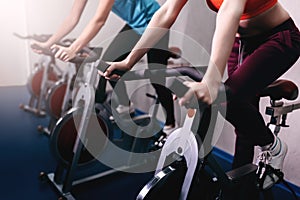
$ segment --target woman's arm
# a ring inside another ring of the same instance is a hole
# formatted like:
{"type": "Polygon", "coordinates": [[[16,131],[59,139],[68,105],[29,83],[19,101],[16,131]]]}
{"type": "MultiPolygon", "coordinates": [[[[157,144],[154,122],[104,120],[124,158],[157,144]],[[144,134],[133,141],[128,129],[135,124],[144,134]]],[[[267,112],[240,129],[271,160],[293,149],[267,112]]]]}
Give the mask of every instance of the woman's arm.
{"type": "MultiPolygon", "coordinates": [[[[34,42],[39,46],[40,46],[44,48],[49,48],[54,44],[58,42],[64,37],[71,32],[78,23],[85,7],[87,2],[87,0],[75,0],[73,4],[70,12],[66,18],[64,20],[55,33],[45,42],[34,42]]],[[[39,53],[38,50],[32,49],[34,50],[38,53],[39,53]]]]}
{"type": "Polygon", "coordinates": [[[55,56],[56,57],[64,61],[67,61],[75,57],[76,53],[79,51],[85,46],[93,39],[103,26],[105,23],[111,10],[114,3],[114,0],[99,0],[98,9],[97,7],[96,13],[84,29],[83,31],[77,39],[73,42],[71,46],[66,48],[58,45],[54,45],[50,48],[57,48],[58,50],[55,56]]]}
{"type": "Polygon", "coordinates": [[[124,61],[112,63],[112,65],[106,70],[105,76],[109,77],[112,71],[116,69],[123,70],[129,70],[142,58],[145,53],[158,42],[173,24],[177,18],[181,10],[184,6],[188,0],[167,0],[161,7],[153,16],[141,38],[135,46],[131,52],[124,61]]]}
{"type": "Polygon", "coordinates": [[[212,44],[210,61],[206,72],[201,83],[189,84],[191,89],[180,101],[182,105],[191,98],[194,93],[198,99],[208,104],[210,104],[216,99],[218,92],[219,87],[222,80],[223,76],[230,53],[234,42],[235,36],[237,32],[241,16],[244,10],[247,0],[224,0],[217,15],[215,32],[214,32],[212,44]]]}
{"type": "Polygon", "coordinates": [[[222,78],[234,41],[239,25],[241,15],[242,15],[247,0],[224,0],[224,1],[217,15],[216,22],[216,28],[213,36],[211,52],[211,56],[208,70],[205,75],[204,79],[220,82],[222,78]],[[215,67],[217,67],[218,72],[221,76],[215,76],[215,67]]]}

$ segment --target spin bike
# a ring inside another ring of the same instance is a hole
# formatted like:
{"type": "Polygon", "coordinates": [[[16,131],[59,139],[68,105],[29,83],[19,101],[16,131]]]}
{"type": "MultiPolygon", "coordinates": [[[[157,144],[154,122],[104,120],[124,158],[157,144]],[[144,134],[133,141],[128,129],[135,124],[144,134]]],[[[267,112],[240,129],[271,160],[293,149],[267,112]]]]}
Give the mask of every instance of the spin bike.
{"type": "MultiPolygon", "coordinates": [[[[45,105],[47,113],[50,117],[50,120],[47,128],[40,125],[38,126],[38,130],[43,133],[49,136],[57,121],[66,112],[72,107],[72,99],[76,92],[76,88],[79,87],[74,85],[75,79],[75,75],[78,75],[79,78],[84,75],[79,75],[77,73],[81,63],[75,59],[68,62],[68,64],[62,75],[61,79],[55,82],[48,90],[45,99],[45,105]]],[[[47,49],[42,48],[36,45],[33,48],[41,50],[42,54],[50,57],[54,57],[54,52],[47,49]]],[[[90,52],[89,48],[85,48],[79,53],[81,54],[90,52]]],[[[96,58],[99,58],[101,52],[99,49],[93,56],[96,58]]]]}
{"type": "MultiPolygon", "coordinates": [[[[63,199],[75,199],[71,193],[72,188],[77,185],[121,171],[143,170],[159,156],[153,155],[149,159],[145,159],[142,155],[150,150],[148,149],[154,141],[154,137],[145,137],[148,131],[160,133],[162,128],[161,125],[154,115],[158,111],[154,108],[152,116],[147,114],[136,116],[121,117],[115,114],[113,122],[109,117],[115,112],[110,104],[113,99],[108,98],[99,104],[95,104],[95,88],[99,76],[97,67],[102,69],[110,66],[106,63],[99,60],[99,54],[94,52],[100,50],[96,48],[89,52],[88,58],[77,57],[71,62],[82,63],[81,67],[86,71],[84,78],[84,82],[80,81],[79,87],[73,100],[73,105],[57,122],[50,135],[50,147],[52,152],[58,163],[56,169],[53,173],[47,173],[41,172],[40,176],[42,180],[46,180],[54,186],[63,199]],[[127,127],[125,132],[119,128],[120,125],[127,127]]],[[[151,94],[146,96],[154,98],[151,94]]]]}
{"type": "MultiPolygon", "coordinates": [[[[27,81],[27,87],[31,95],[28,105],[20,104],[19,107],[25,111],[31,112],[38,116],[46,116],[46,112],[44,106],[44,100],[48,90],[54,83],[60,79],[63,72],[57,65],[55,61],[54,56],[47,56],[43,55],[36,64],[35,63],[33,72],[30,75],[27,81]]],[[[51,35],[34,35],[22,36],[16,33],[13,34],[20,39],[29,39],[41,42],[47,41],[51,35]]]]}
{"type": "MultiPolygon", "coordinates": [[[[225,172],[211,152],[212,148],[211,144],[218,112],[223,112],[219,107],[220,103],[225,102],[227,96],[219,95],[216,101],[213,105],[209,106],[204,105],[199,102],[194,101],[195,108],[188,110],[183,127],[176,130],[168,137],[161,151],[154,177],[142,188],[137,197],[138,200],[145,199],[160,199],[164,197],[168,197],[168,199],[225,199],[232,200],[249,199],[253,200],[259,198],[260,192],[264,192],[262,189],[262,184],[267,173],[275,173],[280,179],[292,192],[297,199],[296,195],[283,178],[283,173],[278,170],[274,170],[271,166],[260,163],[258,166],[253,164],[248,164],[236,169],[225,172]]],[[[271,106],[266,108],[266,114],[271,115],[269,126],[273,126],[274,134],[278,134],[280,127],[286,127],[286,114],[300,108],[300,102],[285,104],[280,99],[292,100],[296,99],[298,95],[298,88],[292,81],[279,79],[267,87],[260,95],[262,97],[270,97],[271,106]]],[[[194,71],[189,67],[186,69],[183,67],[164,70],[142,71],[132,72],[132,79],[142,78],[146,78],[160,74],[167,76],[176,76],[185,75],[190,77],[195,81],[201,81],[203,75],[194,71]]],[[[189,89],[179,81],[177,77],[169,87],[177,96],[181,97],[189,89]]],[[[231,95],[225,87],[220,88],[220,93],[231,95]]],[[[272,195],[268,194],[265,198],[269,199],[273,199],[272,195]]]]}

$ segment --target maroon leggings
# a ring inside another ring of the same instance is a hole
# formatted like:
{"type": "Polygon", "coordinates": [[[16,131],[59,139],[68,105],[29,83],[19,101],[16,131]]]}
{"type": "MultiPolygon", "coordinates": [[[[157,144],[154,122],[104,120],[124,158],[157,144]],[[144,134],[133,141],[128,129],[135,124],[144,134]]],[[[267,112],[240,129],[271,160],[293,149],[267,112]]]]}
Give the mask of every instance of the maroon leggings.
{"type": "Polygon", "coordinates": [[[300,56],[300,34],[292,19],[289,19],[266,34],[248,38],[236,38],[232,51],[228,61],[228,78],[224,84],[230,88],[232,96],[227,105],[226,119],[235,127],[236,136],[235,155],[234,154],[233,168],[252,162],[254,154],[254,146],[258,145],[261,146],[269,144],[273,142],[274,138],[272,133],[266,125],[262,116],[259,111],[259,99],[257,95],[260,91],[273,82],[290,69],[300,56]]]}

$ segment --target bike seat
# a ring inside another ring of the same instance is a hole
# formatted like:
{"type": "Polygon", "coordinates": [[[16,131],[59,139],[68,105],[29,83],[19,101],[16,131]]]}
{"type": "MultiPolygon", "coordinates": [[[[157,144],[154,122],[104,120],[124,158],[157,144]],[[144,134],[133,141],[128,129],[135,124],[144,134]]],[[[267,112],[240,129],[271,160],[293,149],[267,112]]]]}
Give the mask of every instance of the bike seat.
{"type": "Polygon", "coordinates": [[[268,86],[261,92],[259,94],[260,97],[264,97],[268,96],[272,99],[270,100],[279,100],[283,98],[287,100],[293,100],[297,98],[298,96],[298,88],[296,85],[296,84],[289,80],[282,79],[278,79],[268,86]]]}
{"type": "Polygon", "coordinates": [[[180,58],[182,53],[180,48],[173,46],[171,47],[169,47],[169,58],[172,58],[176,59],[180,58]]]}

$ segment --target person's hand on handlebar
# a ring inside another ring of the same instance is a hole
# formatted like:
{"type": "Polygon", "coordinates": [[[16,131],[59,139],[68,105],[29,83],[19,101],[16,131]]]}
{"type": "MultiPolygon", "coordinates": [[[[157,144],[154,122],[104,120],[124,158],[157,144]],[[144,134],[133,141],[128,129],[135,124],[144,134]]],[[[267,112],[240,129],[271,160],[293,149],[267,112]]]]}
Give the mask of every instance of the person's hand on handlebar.
{"type": "Polygon", "coordinates": [[[72,59],[75,58],[76,54],[75,50],[70,47],[72,46],[68,47],[66,47],[59,45],[55,44],[51,46],[51,50],[55,50],[55,57],[65,62],[67,62],[72,59]]]}
{"type": "MultiPolygon", "coordinates": [[[[117,71],[121,71],[125,72],[131,70],[131,69],[128,65],[126,61],[127,60],[122,60],[124,61],[117,62],[113,62],[109,63],[110,65],[106,70],[103,75],[106,79],[111,80],[116,80],[120,79],[120,75],[116,74],[118,73],[113,73],[117,71]]],[[[100,74],[102,73],[100,72],[99,72],[100,74]]]]}
{"type": "Polygon", "coordinates": [[[32,50],[34,50],[32,51],[38,54],[42,54],[44,52],[40,49],[50,49],[51,44],[49,44],[46,42],[40,42],[36,41],[34,42],[30,45],[32,50]],[[40,48],[34,48],[38,46],[38,47],[42,47],[40,48]]]}
{"type": "Polygon", "coordinates": [[[196,96],[197,100],[209,105],[215,100],[218,92],[218,90],[215,91],[214,89],[209,87],[205,80],[201,81],[203,82],[197,82],[185,81],[184,83],[189,89],[181,99],[180,97],[179,104],[182,106],[195,103],[195,98],[196,96]]]}

